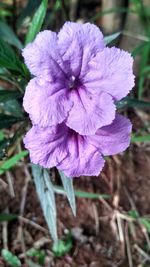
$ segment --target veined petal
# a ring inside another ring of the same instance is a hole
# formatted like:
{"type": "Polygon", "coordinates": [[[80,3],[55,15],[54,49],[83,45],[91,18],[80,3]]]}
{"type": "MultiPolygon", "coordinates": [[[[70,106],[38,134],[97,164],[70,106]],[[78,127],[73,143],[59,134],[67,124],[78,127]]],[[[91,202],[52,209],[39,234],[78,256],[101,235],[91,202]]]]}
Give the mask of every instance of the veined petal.
{"type": "Polygon", "coordinates": [[[126,118],[124,116],[120,115],[117,114],[115,119],[110,125],[102,127],[103,128],[99,129],[98,130],[94,136],[92,136],[88,137],[89,141],[92,144],[96,147],[99,148],[101,153],[105,156],[112,155],[122,152],[128,147],[130,143],[132,126],[130,121],[126,118]]]}
{"type": "Polygon", "coordinates": [[[27,85],[23,101],[23,105],[26,112],[28,112],[33,123],[33,124],[37,124],[42,127],[45,127],[55,125],[64,121],[67,116],[69,111],[73,105],[71,101],[68,97],[67,89],[65,89],[63,83],[62,85],[57,82],[53,83],[48,82],[43,80],[43,79],[34,78],[27,85]]]}
{"type": "Polygon", "coordinates": [[[38,164],[46,168],[50,168],[55,166],[59,169],[63,171],[66,175],[71,177],[83,175],[98,175],[103,167],[104,161],[99,151],[95,146],[91,145],[85,137],[79,135],[75,132],[71,130],[63,123],[57,126],[42,128],[38,126],[33,126],[25,136],[24,141],[25,147],[29,150],[31,162],[38,164]]]}
{"type": "Polygon", "coordinates": [[[26,64],[33,75],[38,76],[44,77],[46,79],[55,81],[57,79],[55,78],[63,79],[66,74],[64,71],[65,71],[67,66],[63,63],[62,59],[59,53],[57,42],[57,34],[51,31],[46,30],[44,31],[39,33],[33,42],[27,45],[23,50],[23,55],[26,64]]]}
{"type": "Polygon", "coordinates": [[[75,133],[70,133],[69,139],[68,140],[66,144],[67,149],[69,153],[69,155],[57,165],[57,168],[63,171],[67,176],[72,177],[77,177],[82,175],[84,176],[88,175],[91,176],[95,176],[99,175],[99,174],[102,169],[104,165],[104,160],[101,155],[98,149],[97,149],[93,146],[87,141],[86,137],[81,136],[74,132],[75,133]]]}
{"type": "Polygon", "coordinates": [[[70,22],[66,22],[63,27],[58,34],[58,46],[64,62],[67,63],[70,68],[72,75],[76,76],[83,75],[86,71],[87,66],[87,62],[93,57],[95,56],[97,52],[102,50],[105,46],[102,33],[101,32],[98,27],[92,24],[88,23],[83,24],[79,23],[70,22]]]}
{"type": "Polygon", "coordinates": [[[115,100],[119,100],[127,95],[133,87],[134,86],[133,63],[133,59],[129,53],[114,47],[112,48],[105,48],[102,52],[98,53],[97,54],[89,63],[89,70],[84,77],[83,76],[82,83],[84,84],[88,91],[93,92],[93,91],[102,92],[106,92],[110,94],[115,100]]]}
{"type": "Polygon", "coordinates": [[[76,90],[72,90],[70,94],[70,98],[71,100],[74,104],[72,108],[69,113],[69,115],[66,121],[66,123],[69,127],[77,132],[82,135],[94,135],[98,128],[107,125],[111,123],[115,117],[115,106],[114,104],[111,96],[105,93],[103,93],[96,95],[89,94],[84,88],[80,88],[76,90]]]}
{"type": "Polygon", "coordinates": [[[66,142],[68,134],[68,130],[66,126],[61,125],[50,127],[43,128],[38,126],[33,126],[26,135],[24,139],[24,143],[27,150],[28,149],[30,153],[30,158],[32,163],[41,165],[42,166],[46,168],[50,168],[55,166],[59,163],[66,157],[68,153],[66,149],[66,142]]]}

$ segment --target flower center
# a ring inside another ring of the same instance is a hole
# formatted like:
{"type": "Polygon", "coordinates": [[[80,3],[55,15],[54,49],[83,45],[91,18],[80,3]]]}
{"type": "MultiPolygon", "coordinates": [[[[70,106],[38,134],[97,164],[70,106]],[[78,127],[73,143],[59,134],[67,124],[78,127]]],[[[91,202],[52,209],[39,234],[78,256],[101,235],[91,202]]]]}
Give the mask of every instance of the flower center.
{"type": "Polygon", "coordinates": [[[76,90],[81,84],[80,80],[77,78],[73,76],[72,75],[69,81],[69,85],[68,83],[69,87],[69,89],[72,90],[76,90]]]}

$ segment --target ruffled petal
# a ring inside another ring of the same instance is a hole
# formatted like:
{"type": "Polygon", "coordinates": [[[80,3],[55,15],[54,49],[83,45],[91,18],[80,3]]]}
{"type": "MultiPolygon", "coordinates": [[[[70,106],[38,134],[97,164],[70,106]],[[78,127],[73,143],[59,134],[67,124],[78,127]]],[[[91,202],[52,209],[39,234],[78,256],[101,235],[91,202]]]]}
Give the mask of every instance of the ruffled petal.
{"type": "Polygon", "coordinates": [[[90,62],[88,65],[89,65],[89,70],[84,77],[83,76],[82,82],[89,91],[92,92],[94,91],[101,92],[101,91],[109,93],[115,100],[119,100],[127,95],[133,87],[134,86],[133,63],[133,59],[129,53],[114,47],[112,48],[106,48],[101,52],[96,55],[90,62]]]}
{"type": "Polygon", "coordinates": [[[103,167],[104,161],[98,149],[90,144],[87,139],[71,130],[63,123],[55,127],[42,128],[38,126],[33,126],[25,136],[24,141],[25,147],[29,150],[31,162],[38,164],[46,168],[50,168],[55,166],[59,169],[63,171],[66,175],[71,177],[85,175],[98,175],[103,167]]]}
{"type": "Polygon", "coordinates": [[[96,132],[95,136],[88,137],[89,141],[92,144],[96,147],[100,149],[101,153],[105,156],[112,155],[122,152],[128,147],[130,143],[132,126],[131,122],[126,118],[121,115],[118,115],[117,113],[115,120],[110,125],[106,126],[103,127],[96,132]]]}
{"type": "Polygon", "coordinates": [[[70,98],[74,104],[71,110],[70,109],[69,115],[66,121],[66,123],[69,127],[77,132],[82,135],[94,135],[98,128],[107,125],[111,123],[115,117],[115,106],[114,104],[111,96],[105,93],[99,94],[100,95],[95,95],[89,94],[84,88],[80,88],[76,90],[72,90],[70,94],[70,98]]]}
{"type": "Polygon", "coordinates": [[[24,97],[23,102],[24,109],[28,112],[33,124],[37,124],[40,126],[45,127],[55,125],[64,121],[67,116],[69,111],[73,105],[71,101],[68,97],[67,89],[65,89],[63,84],[61,84],[58,82],[53,83],[45,81],[42,79],[34,78],[27,85],[24,97]]]}
{"type": "Polygon", "coordinates": [[[58,44],[60,53],[62,56],[64,62],[67,63],[70,68],[71,74],[75,76],[83,75],[87,70],[87,64],[88,62],[97,52],[102,50],[105,46],[102,33],[101,32],[98,27],[92,24],[88,23],[83,24],[79,23],[70,22],[66,22],[63,27],[58,34],[58,44]]]}
{"type": "Polygon", "coordinates": [[[32,163],[41,165],[42,166],[46,168],[50,168],[55,166],[63,160],[67,155],[68,154],[66,148],[66,142],[68,134],[68,130],[67,127],[66,127],[61,124],[56,127],[52,127],[42,128],[38,126],[33,126],[26,135],[24,139],[24,143],[27,150],[28,149],[30,153],[30,158],[32,163]]]}
{"type": "Polygon", "coordinates": [[[63,71],[65,71],[67,67],[63,62],[61,57],[59,53],[57,42],[57,34],[51,31],[46,30],[44,31],[39,33],[33,42],[29,44],[23,49],[23,53],[22,54],[25,60],[25,62],[29,69],[32,74],[36,76],[41,76],[48,80],[52,80],[54,81],[57,79],[64,79],[65,75],[67,74],[63,71]]]}
{"type": "Polygon", "coordinates": [[[70,133],[69,138],[66,144],[67,149],[69,153],[69,154],[61,163],[57,165],[57,168],[61,170],[69,177],[78,177],[82,175],[83,176],[95,176],[99,175],[99,174],[102,169],[104,165],[104,160],[101,155],[98,149],[93,146],[89,143],[85,137],[81,136],[74,132],[75,133],[70,133]]]}

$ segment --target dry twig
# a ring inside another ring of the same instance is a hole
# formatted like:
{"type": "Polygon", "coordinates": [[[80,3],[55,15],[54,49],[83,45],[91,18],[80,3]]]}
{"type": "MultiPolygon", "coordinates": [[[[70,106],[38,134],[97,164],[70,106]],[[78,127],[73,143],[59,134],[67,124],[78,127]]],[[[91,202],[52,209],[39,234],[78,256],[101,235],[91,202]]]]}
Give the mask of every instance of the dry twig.
{"type": "Polygon", "coordinates": [[[131,250],[129,237],[128,224],[129,223],[126,223],[125,230],[125,239],[126,243],[127,253],[129,265],[129,267],[133,267],[133,263],[131,250]]]}

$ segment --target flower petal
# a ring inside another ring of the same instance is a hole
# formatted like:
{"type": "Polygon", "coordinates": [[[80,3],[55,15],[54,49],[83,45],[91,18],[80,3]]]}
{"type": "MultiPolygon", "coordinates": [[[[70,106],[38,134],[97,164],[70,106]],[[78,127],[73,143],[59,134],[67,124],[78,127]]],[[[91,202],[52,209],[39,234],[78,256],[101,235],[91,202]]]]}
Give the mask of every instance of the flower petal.
{"type": "Polygon", "coordinates": [[[34,124],[39,124],[39,126],[45,127],[55,125],[62,122],[67,117],[68,113],[72,106],[72,102],[68,98],[67,89],[65,89],[63,84],[59,84],[57,81],[54,83],[49,82],[45,81],[42,79],[34,78],[27,85],[24,97],[23,102],[24,109],[28,112],[33,123],[34,124]]]}
{"type": "Polygon", "coordinates": [[[69,115],[66,121],[66,123],[69,127],[77,132],[82,135],[94,135],[98,128],[107,125],[111,123],[115,117],[115,106],[114,104],[111,96],[105,93],[99,94],[100,95],[95,95],[89,94],[84,88],[80,88],[76,90],[72,90],[70,94],[70,98],[74,104],[71,110],[70,109],[69,115]]]}
{"type": "Polygon", "coordinates": [[[95,176],[99,175],[99,174],[102,169],[104,165],[104,160],[101,155],[98,149],[97,149],[93,146],[87,141],[86,137],[81,136],[76,133],[70,133],[69,139],[68,140],[66,144],[69,154],[65,159],[61,161],[61,163],[57,165],[57,168],[61,170],[69,177],[78,177],[82,175],[84,176],[88,175],[89,176],[95,176]]]}
{"type": "Polygon", "coordinates": [[[33,42],[27,45],[23,50],[23,56],[25,60],[25,62],[32,74],[36,76],[43,76],[49,80],[49,79],[54,80],[57,78],[62,79],[67,74],[63,73],[67,66],[65,66],[59,53],[57,42],[57,34],[51,31],[46,30],[44,31],[39,33],[33,42]]]}
{"type": "Polygon", "coordinates": [[[133,64],[133,60],[130,54],[117,48],[113,47],[114,48],[106,48],[101,52],[99,53],[90,61],[89,66],[89,70],[82,80],[82,82],[85,86],[90,92],[96,91],[101,92],[106,92],[110,94],[115,100],[119,100],[127,95],[134,85],[133,64]]]}
{"type": "Polygon", "coordinates": [[[52,127],[42,128],[38,126],[33,126],[26,135],[24,139],[24,143],[27,150],[28,149],[30,153],[30,158],[32,163],[41,165],[42,166],[46,168],[50,168],[55,166],[64,159],[67,155],[68,154],[66,148],[66,139],[68,134],[67,127],[66,127],[61,124],[56,127],[54,126],[52,127]]]}
{"type": "Polygon", "coordinates": [[[67,63],[70,67],[71,74],[75,76],[79,76],[82,73],[86,72],[87,64],[87,63],[97,52],[102,50],[105,46],[104,39],[103,41],[103,36],[99,28],[92,24],[88,23],[83,24],[79,23],[70,22],[66,22],[63,27],[58,34],[58,41],[59,49],[63,59],[63,61],[67,63]]]}
{"type": "Polygon", "coordinates": [[[55,166],[59,169],[63,171],[66,175],[71,177],[75,176],[86,175],[98,175],[103,167],[104,161],[99,151],[96,147],[92,146],[85,137],[79,135],[70,129],[63,123],[55,127],[42,128],[38,126],[33,126],[26,135],[24,141],[25,147],[29,150],[31,162],[38,164],[46,168],[50,168],[55,166]]]}
{"type": "Polygon", "coordinates": [[[129,146],[131,137],[130,138],[132,127],[131,122],[126,118],[120,115],[116,115],[116,117],[112,124],[103,127],[96,132],[95,136],[88,137],[90,142],[98,148],[99,148],[101,152],[104,156],[113,155],[122,152],[129,146]]]}

